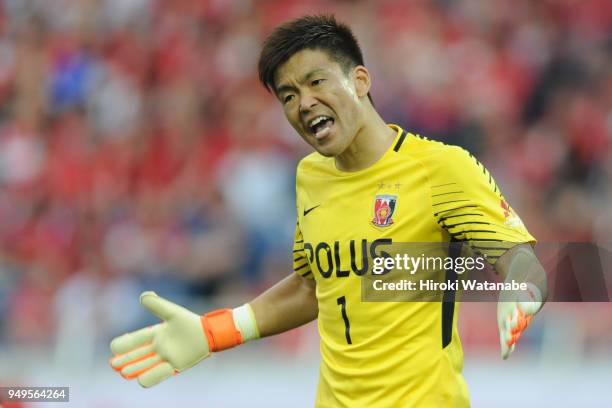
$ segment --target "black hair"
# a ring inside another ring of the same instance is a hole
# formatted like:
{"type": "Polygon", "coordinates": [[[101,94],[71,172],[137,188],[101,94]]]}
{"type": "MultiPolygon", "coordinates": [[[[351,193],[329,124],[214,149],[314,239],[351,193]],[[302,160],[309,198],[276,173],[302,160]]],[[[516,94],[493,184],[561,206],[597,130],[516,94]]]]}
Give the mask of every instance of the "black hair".
{"type": "Polygon", "coordinates": [[[347,25],[337,22],[333,15],[308,15],[287,22],[277,27],[266,39],[258,63],[260,82],[270,91],[275,92],[274,78],[278,68],[287,61],[296,53],[305,49],[322,50],[326,52],[332,60],[338,63],[347,74],[351,69],[359,65],[364,65],[362,53],[357,41],[351,30],[347,25]]]}

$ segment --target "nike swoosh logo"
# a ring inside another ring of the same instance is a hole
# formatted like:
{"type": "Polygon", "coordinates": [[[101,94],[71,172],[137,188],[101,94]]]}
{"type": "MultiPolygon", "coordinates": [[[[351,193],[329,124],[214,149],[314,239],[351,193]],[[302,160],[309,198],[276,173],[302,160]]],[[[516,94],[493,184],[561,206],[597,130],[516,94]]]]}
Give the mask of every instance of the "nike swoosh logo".
{"type": "Polygon", "coordinates": [[[321,205],[317,205],[317,206],[312,207],[308,209],[305,209],[303,213],[304,217],[305,216],[312,211],[320,206],[321,205]]]}

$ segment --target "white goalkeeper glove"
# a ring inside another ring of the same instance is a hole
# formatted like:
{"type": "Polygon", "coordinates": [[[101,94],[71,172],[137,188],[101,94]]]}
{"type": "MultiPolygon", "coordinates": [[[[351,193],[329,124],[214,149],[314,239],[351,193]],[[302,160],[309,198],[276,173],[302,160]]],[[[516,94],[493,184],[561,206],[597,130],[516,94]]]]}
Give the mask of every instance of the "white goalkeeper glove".
{"type": "Polygon", "coordinates": [[[246,304],[233,310],[222,309],[200,316],[178,305],[158,296],[153,292],[144,292],[140,297],[141,304],[164,322],[120,336],[111,341],[111,350],[115,355],[110,362],[111,366],[126,379],[138,378],[139,384],[144,387],[150,387],[172,376],[193,366],[209,356],[211,352],[219,351],[236,346],[259,336],[254,316],[250,305],[246,304]]]}
{"type": "Polygon", "coordinates": [[[542,305],[542,299],[540,291],[534,284],[528,284],[528,289],[525,291],[517,291],[501,292],[497,307],[497,316],[501,349],[501,355],[503,359],[507,359],[514,350],[516,343],[531,321],[533,317],[540,309],[542,305]]]}

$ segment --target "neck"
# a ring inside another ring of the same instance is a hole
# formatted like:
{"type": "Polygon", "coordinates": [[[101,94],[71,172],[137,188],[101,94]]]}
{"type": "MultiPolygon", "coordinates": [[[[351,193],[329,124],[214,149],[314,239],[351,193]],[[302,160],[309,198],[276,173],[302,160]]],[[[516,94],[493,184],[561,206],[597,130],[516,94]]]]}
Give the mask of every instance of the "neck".
{"type": "Polygon", "coordinates": [[[362,170],[371,166],[379,160],[390,147],[396,135],[396,131],[389,127],[371,106],[363,126],[359,128],[352,142],[346,150],[339,155],[335,157],[336,168],[342,171],[351,172],[362,170]]]}

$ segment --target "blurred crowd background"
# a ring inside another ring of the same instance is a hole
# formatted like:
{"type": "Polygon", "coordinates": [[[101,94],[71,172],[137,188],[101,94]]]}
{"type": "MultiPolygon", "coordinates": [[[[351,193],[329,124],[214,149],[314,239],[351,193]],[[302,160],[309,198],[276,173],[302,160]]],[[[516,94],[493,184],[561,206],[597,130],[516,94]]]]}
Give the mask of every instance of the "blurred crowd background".
{"type": "MultiPolygon", "coordinates": [[[[295,221],[294,166],[310,150],[285,121],[280,104],[258,84],[256,66],[262,40],[278,23],[305,13],[333,13],[354,29],[373,77],[373,99],[383,118],[415,133],[468,148],[489,168],[511,204],[540,242],[612,242],[612,4],[606,0],[313,1],[299,0],[5,0],[0,2],[0,353],[15,350],[45,350],[62,361],[96,361],[96,356],[106,356],[108,339],[149,321],[137,302],[139,292],[149,288],[186,305],[229,306],[248,299],[290,272],[292,234],[295,221]]],[[[612,349],[612,311],[608,305],[558,305],[567,320],[551,318],[534,328],[524,347],[540,353],[549,330],[574,331],[581,334],[572,347],[585,354],[596,344],[609,357],[612,349]],[[596,324],[584,324],[585,306],[596,324]]],[[[494,321],[493,305],[466,305],[463,331],[466,353],[498,353],[494,321]]],[[[291,351],[313,336],[282,336],[291,351]]]]}

